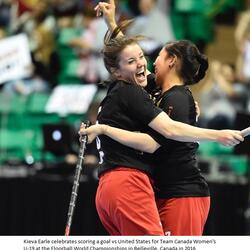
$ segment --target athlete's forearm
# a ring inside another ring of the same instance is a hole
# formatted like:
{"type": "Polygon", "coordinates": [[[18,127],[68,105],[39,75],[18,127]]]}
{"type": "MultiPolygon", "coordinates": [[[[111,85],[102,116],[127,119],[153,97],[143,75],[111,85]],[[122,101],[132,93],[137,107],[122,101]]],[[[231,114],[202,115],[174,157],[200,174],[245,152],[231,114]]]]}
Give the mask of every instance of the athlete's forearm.
{"type": "MultiPolygon", "coordinates": [[[[116,17],[116,9],[115,2],[114,0],[110,0],[107,2],[99,2],[95,8],[94,8],[98,17],[102,15],[106,24],[108,28],[111,33],[114,31],[117,26],[116,17]]],[[[121,36],[125,35],[120,31],[118,35],[121,36]]]]}
{"type": "Polygon", "coordinates": [[[202,140],[211,141],[215,141],[227,146],[233,146],[244,140],[239,131],[229,130],[224,130],[218,131],[220,130],[203,129],[179,122],[173,120],[169,118],[165,112],[161,112],[154,120],[149,123],[149,126],[167,138],[179,141],[187,142],[204,141],[202,140]]]}
{"type": "Polygon", "coordinates": [[[159,146],[159,145],[152,137],[145,133],[135,132],[133,132],[117,128],[102,124],[101,126],[103,126],[103,131],[102,129],[103,134],[124,145],[144,152],[153,153],[159,146]]]}
{"type": "MultiPolygon", "coordinates": [[[[116,18],[109,18],[111,19],[105,18],[105,22],[108,28],[111,33],[115,30],[118,25],[115,19],[116,18]]],[[[125,36],[124,35],[124,34],[121,30],[117,35],[117,37],[125,36]]]]}
{"type": "Polygon", "coordinates": [[[117,26],[117,23],[115,19],[111,19],[113,20],[106,21],[106,23],[108,27],[108,28],[112,33],[117,26]]]}

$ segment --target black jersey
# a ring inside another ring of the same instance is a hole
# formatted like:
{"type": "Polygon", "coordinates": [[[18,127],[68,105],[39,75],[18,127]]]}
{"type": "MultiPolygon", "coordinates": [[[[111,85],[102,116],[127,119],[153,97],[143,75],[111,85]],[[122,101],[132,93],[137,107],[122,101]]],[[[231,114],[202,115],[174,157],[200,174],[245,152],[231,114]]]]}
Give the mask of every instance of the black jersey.
{"type": "MultiPolygon", "coordinates": [[[[180,142],[165,138],[158,135],[157,141],[160,142],[161,146],[154,154],[154,161],[155,169],[154,176],[156,197],[161,198],[165,198],[195,196],[208,196],[209,194],[208,186],[201,174],[197,165],[196,154],[198,143],[180,142]]],[[[185,86],[174,86],[163,94],[159,102],[159,107],[169,115],[173,119],[191,125],[195,125],[196,121],[196,112],[194,100],[191,91],[185,86]]]]}
{"type": "MultiPolygon", "coordinates": [[[[148,125],[162,110],[155,106],[149,95],[142,87],[135,85],[126,83],[125,81],[116,81],[110,85],[107,95],[101,103],[97,119],[99,124],[106,124],[115,127],[131,131],[138,131],[147,132],[148,128],[148,125]]],[[[102,135],[97,138],[97,147],[100,153],[100,160],[99,175],[105,171],[112,169],[118,166],[122,166],[134,168],[144,171],[149,174],[152,174],[152,167],[151,160],[152,156],[134,149],[127,147],[104,135],[102,135]]]]}

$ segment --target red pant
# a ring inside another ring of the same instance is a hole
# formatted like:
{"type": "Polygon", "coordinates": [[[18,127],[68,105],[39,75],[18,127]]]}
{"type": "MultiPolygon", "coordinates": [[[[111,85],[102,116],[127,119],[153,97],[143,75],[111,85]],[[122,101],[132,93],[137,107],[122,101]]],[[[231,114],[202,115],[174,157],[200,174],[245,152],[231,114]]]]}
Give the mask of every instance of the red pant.
{"type": "Polygon", "coordinates": [[[183,198],[160,199],[156,199],[156,201],[162,224],[165,235],[186,236],[197,236],[202,235],[205,223],[206,222],[210,206],[210,197],[187,197],[183,198]]]}
{"type": "Polygon", "coordinates": [[[96,205],[99,216],[104,226],[111,235],[164,235],[154,197],[154,193],[148,176],[141,171],[134,169],[121,167],[104,173],[100,178],[96,196],[96,205]]]}

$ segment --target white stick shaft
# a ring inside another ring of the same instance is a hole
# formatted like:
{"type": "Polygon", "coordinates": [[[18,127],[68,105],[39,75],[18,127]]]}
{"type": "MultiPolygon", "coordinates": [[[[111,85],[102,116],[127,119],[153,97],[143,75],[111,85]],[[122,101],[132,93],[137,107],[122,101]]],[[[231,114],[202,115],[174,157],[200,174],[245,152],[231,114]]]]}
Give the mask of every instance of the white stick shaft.
{"type": "Polygon", "coordinates": [[[244,137],[248,136],[249,134],[250,136],[250,127],[247,128],[243,130],[241,130],[241,135],[244,137]]]}

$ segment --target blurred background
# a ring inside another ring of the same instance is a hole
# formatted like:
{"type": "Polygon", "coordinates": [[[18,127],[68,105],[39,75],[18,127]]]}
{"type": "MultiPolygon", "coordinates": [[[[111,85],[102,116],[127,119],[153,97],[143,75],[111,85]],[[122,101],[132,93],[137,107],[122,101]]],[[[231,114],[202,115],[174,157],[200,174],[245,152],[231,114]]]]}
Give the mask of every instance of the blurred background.
{"type": "MultiPolygon", "coordinates": [[[[96,18],[93,8],[98,1],[90,0],[0,0],[0,198],[0,235],[63,235],[67,218],[67,214],[79,146],[77,134],[81,121],[89,120],[94,124],[98,107],[106,93],[106,89],[99,83],[110,77],[102,64],[101,52],[106,27],[102,18],[96,18]]],[[[148,58],[150,70],[161,47],[168,41],[179,39],[190,39],[208,56],[210,64],[209,72],[204,80],[191,89],[200,107],[199,126],[218,129],[230,128],[240,129],[250,126],[250,0],[118,0],[117,5],[117,21],[134,17],[134,22],[126,34],[144,34],[147,38],[141,44],[148,58]]],[[[250,141],[247,137],[245,142],[233,148],[224,147],[215,143],[200,143],[198,158],[201,171],[209,183],[212,199],[210,212],[204,235],[250,235],[249,161],[250,151],[250,141]]],[[[97,183],[98,154],[94,144],[87,147],[84,170],[81,176],[79,193],[72,226],[72,235],[107,235],[97,216],[94,202],[97,183]]]]}

